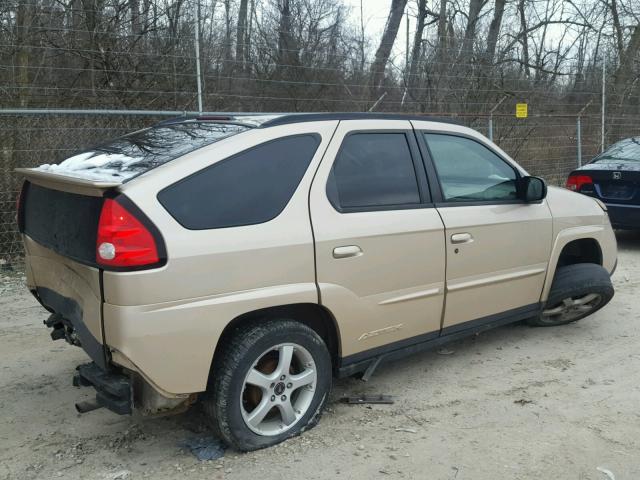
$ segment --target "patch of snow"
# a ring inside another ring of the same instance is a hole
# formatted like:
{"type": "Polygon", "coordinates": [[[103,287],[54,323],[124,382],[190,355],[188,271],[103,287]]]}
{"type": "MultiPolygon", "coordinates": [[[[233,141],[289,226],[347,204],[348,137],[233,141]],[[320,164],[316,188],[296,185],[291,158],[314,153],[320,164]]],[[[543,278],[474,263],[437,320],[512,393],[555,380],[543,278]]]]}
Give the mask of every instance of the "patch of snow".
{"type": "Polygon", "coordinates": [[[278,118],[283,116],[283,114],[257,114],[255,115],[238,115],[234,117],[233,116],[234,120],[238,121],[244,124],[255,126],[259,126],[267,122],[278,118]]]}
{"type": "Polygon", "coordinates": [[[133,157],[118,153],[108,153],[93,151],[89,151],[71,157],[58,164],[44,164],[37,168],[37,170],[43,171],[90,180],[107,181],[122,181],[138,173],[137,169],[130,169],[136,163],[142,161],[142,159],[133,157]]]}

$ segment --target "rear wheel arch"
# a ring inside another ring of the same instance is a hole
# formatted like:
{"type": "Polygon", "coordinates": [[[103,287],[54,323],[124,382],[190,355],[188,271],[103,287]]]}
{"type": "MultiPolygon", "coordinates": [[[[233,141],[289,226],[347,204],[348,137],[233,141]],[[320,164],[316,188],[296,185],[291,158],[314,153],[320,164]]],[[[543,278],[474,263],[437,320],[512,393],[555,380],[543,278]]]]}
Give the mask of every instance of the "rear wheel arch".
{"type": "Polygon", "coordinates": [[[227,324],[219,338],[214,353],[210,373],[213,372],[216,362],[220,360],[222,348],[237,331],[241,327],[251,323],[257,323],[270,320],[285,319],[295,321],[307,326],[316,332],[324,341],[330,354],[333,366],[337,366],[341,354],[340,335],[337,323],[332,313],[324,306],[313,303],[298,303],[269,307],[245,313],[236,317],[227,324]]]}

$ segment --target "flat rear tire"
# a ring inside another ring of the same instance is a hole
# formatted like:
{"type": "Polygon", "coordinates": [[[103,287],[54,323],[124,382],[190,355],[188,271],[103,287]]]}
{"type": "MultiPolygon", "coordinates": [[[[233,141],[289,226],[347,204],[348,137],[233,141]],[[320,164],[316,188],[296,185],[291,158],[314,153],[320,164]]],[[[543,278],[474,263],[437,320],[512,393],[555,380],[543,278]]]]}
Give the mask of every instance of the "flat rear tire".
{"type": "Polygon", "coordinates": [[[330,355],[322,338],[312,329],[296,321],[283,319],[258,322],[238,327],[217,357],[212,374],[208,394],[203,403],[204,409],[213,425],[213,430],[229,445],[241,451],[250,451],[275,445],[316,425],[328,397],[332,381],[332,368],[330,355]]]}

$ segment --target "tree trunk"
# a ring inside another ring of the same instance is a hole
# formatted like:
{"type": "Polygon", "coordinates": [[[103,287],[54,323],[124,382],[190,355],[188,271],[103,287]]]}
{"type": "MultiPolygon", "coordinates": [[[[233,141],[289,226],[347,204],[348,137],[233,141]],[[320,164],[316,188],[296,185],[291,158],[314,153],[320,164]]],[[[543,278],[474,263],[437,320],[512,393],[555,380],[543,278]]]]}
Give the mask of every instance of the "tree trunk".
{"type": "Polygon", "coordinates": [[[244,53],[245,49],[245,45],[247,42],[246,28],[247,24],[248,0],[240,0],[238,15],[236,39],[236,52],[235,56],[236,66],[240,71],[244,72],[245,68],[245,57],[244,53]]]}
{"type": "MultiPolygon", "coordinates": [[[[528,37],[526,34],[522,36],[521,42],[523,49],[523,60],[525,75],[530,78],[530,71],[529,66],[530,62],[529,58],[528,41],[528,37]]],[[[519,0],[518,8],[520,20],[521,28],[522,33],[527,31],[527,26],[525,12],[525,0],[519,0]]]]}
{"type": "Polygon", "coordinates": [[[425,24],[427,12],[426,4],[426,0],[418,0],[418,8],[416,29],[413,41],[408,82],[409,86],[414,86],[418,83],[417,80],[419,60],[421,54],[422,40],[425,24]]]}
{"type": "Polygon", "coordinates": [[[611,0],[610,4],[610,8],[615,31],[615,35],[618,57],[621,58],[624,50],[623,35],[618,12],[616,0],[611,0]]]}
{"type": "Polygon", "coordinates": [[[131,30],[133,35],[137,36],[141,34],[140,9],[139,0],[129,0],[129,6],[131,18],[131,30]]]}
{"type": "Polygon", "coordinates": [[[245,63],[245,72],[251,74],[253,68],[251,46],[253,43],[253,31],[254,33],[253,25],[255,14],[255,0],[250,0],[250,4],[248,18],[247,28],[245,37],[246,39],[246,43],[244,51],[245,63]]]}
{"type": "Polygon", "coordinates": [[[634,63],[640,52],[640,25],[636,25],[633,30],[631,37],[627,46],[622,53],[620,57],[619,65],[615,73],[615,86],[616,92],[621,93],[639,76],[634,74],[634,63]]]}
{"type": "Polygon", "coordinates": [[[476,27],[478,22],[480,12],[485,3],[484,0],[470,0],[468,14],[468,19],[462,47],[461,57],[465,63],[473,57],[473,50],[476,31],[476,27]]]}
{"type": "Polygon", "coordinates": [[[34,11],[34,4],[30,2],[19,2],[17,7],[16,18],[16,38],[17,44],[16,67],[16,82],[19,89],[18,95],[20,107],[26,107],[29,99],[29,76],[30,50],[29,46],[30,28],[33,21],[34,11]]]}
{"type": "Polygon", "coordinates": [[[436,62],[440,63],[444,60],[448,44],[447,39],[447,0],[441,0],[438,18],[438,27],[437,31],[438,37],[437,49],[436,62]]]}
{"type": "MultiPolygon", "coordinates": [[[[222,71],[224,72],[224,75],[233,70],[232,36],[231,19],[231,0],[224,0],[225,30],[225,41],[223,55],[223,61],[224,63],[222,71]]],[[[226,83],[231,83],[228,79],[226,83]]]]}
{"type": "Polygon", "coordinates": [[[505,7],[506,0],[495,0],[495,2],[493,18],[489,27],[487,42],[484,59],[486,65],[492,65],[494,61],[496,48],[499,35],[501,29],[501,25],[505,7]]]}
{"type": "Polygon", "coordinates": [[[293,25],[291,6],[291,0],[281,0],[279,7],[280,12],[280,16],[278,38],[278,70],[281,78],[286,76],[289,71],[293,72],[293,67],[298,63],[297,59],[296,46],[292,31],[293,25]]]}
{"type": "Polygon", "coordinates": [[[399,26],[408,0],[392,0],[392,2],[382,38],[379,46],[376,52],[374,61],[370,70],[371,80],[370,85],[374,93],[378,91],[384,78],[384,71],[397,35],[399,26]]]}

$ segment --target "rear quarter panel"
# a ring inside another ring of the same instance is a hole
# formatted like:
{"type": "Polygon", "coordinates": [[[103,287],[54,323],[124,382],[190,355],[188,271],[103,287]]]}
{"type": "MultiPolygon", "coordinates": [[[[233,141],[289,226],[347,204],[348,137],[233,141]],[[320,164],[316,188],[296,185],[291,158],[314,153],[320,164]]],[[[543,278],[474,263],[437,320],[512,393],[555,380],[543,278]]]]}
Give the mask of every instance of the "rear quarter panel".
{"type": "Polygon", "coordinates": [[[169,393],[185,393],[205,390],[212,358],[219,336],[227,324],[239,315],[265,307],[294,303],[318,302],[315,272],[313,242],[308,206],[308,193],[312,178],[338,122],[328,121],[304,123],[251,130],[199,150],[160,167],[123,186],[121,190],[148,215],[162,233],[166,244],[168,259],[166,265],[159,269],[134,272],[104,272],[104,310],[106,343],[122,354],[158,388],[169,393]],[[162,206],[157,199],[157,193],[165,187],[190,174],[248,148],[279,137],[304,133],[319,133],[321,142],[302,180],[283,212],[274,219],[262,224],[208,230],[189,230],[181,226],[162,206]]]}

